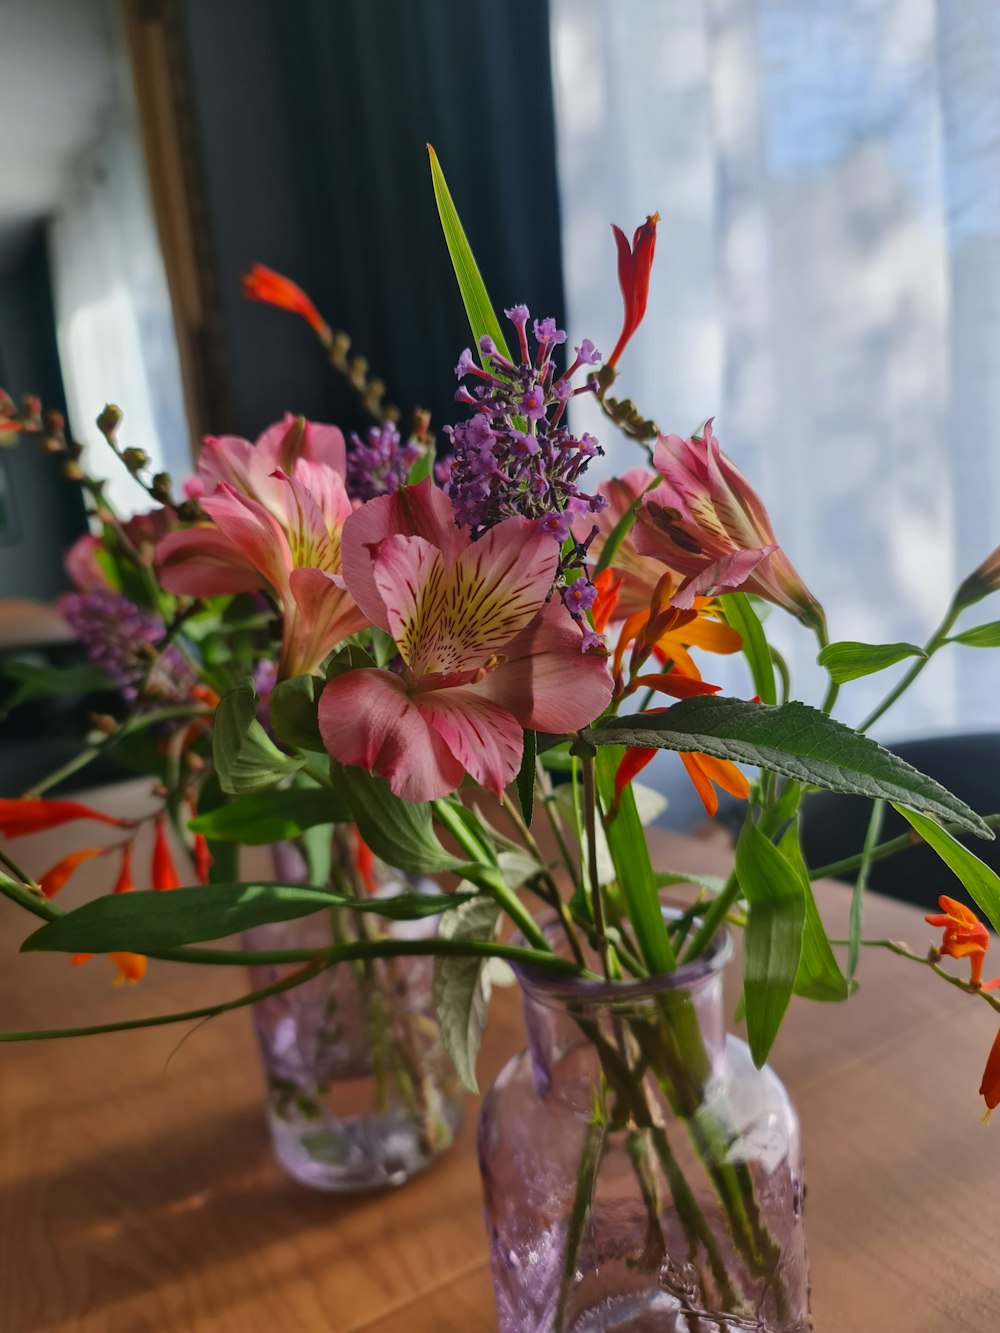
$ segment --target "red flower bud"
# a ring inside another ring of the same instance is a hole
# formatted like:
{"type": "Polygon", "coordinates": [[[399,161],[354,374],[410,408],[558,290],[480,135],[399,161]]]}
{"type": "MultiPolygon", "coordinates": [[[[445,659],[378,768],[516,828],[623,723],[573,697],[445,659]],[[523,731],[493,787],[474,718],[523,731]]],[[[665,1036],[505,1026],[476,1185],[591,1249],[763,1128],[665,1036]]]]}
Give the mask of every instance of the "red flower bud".
{"type": "Polygon", "coordinates": [[[655,249],[658,212],[647,217],[646,222],[636,229],[631,247],[623,231],[617,225],[612,226],[618,252],[618,275],[624,303],[624,314],[622,330],[612,355],[604,364],[609,367],[615,367],[625,347],[637,329],[645,314],[648,298],[650,275],[655,249]]]}
{"type": "Polygon", "coordinates": [[[302,289],[288,278],[260,264],[254,264],[249,272],[241,278],[244,295],[249,299],[273,305],[299,315],[307,321],[326,347],[332,343],[332,332],[313,303],[302,289]]]}
{"type": "Polygon", "coordinates": [[[166,891],[178,888],[181,884],[167,839],[162,814],[156,818],[151,870],[152,890],[166,891]]]}

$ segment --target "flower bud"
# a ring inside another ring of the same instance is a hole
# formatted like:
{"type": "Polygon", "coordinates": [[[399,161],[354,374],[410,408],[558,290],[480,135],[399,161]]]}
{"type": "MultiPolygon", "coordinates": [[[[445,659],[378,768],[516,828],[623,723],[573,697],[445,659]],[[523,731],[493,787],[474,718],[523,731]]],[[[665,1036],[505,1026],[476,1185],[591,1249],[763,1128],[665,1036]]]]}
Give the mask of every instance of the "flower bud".
{"type": "Polygon", "coordinates": [[[955,597],[955,606],[960,609],[970,606],[991,593],[1000,590],[1000,545],[961,583],[955,597]]]}
{"type": "Polygon", "coordinates": [[[172,484],[170,474],[165,472],[161,472],[154,475],[150,488],[154,499],[163,504],[171,504],[171,490],[172,484]]]}
{"type": "Polygon", "coordinates": [[[131,447],[125,449],[122,456],[124,462],[130,473],[134,475],[146,467],[150,461],[148,453],[141,448],[131,447]]]}
{"type": "Polygon", "coordinates": [[[105,735],[109,736],[115,734],[118,730],[119,725],[115,718],[107,714],[100,714],[94,713],[89,716],[88,721],[90,726],[95,730],[105,735]]]}
{"type": "Polygon", "coordinates": [[[99,430],[106,436],[110,437],[115,434],[123,418],[123,414],[120,408],[113,404],[106,404],[96,423],[99,430]]]}
{"type": "Polygon", "coordinates": [[[63,475],[67,480],[77,482],[82,482],[86,480],[86,474],[78,462],[70,460],[63,465],[63,475]]]}

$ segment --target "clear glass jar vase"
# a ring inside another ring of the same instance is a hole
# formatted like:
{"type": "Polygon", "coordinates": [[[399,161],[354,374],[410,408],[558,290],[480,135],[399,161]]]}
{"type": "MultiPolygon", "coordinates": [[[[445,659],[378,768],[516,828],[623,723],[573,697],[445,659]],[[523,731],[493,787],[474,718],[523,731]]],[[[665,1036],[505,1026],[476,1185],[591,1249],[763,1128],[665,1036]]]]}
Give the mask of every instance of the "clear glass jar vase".
{"type": "MultiPolygon", "coordinates": [[[[440,1156],[452,1143],[462,1118],[463,1090],[442,1044],[433,1006],[433,959],[417,956],[342,963],[303,984],[256,1003],[253,1012],[268,1088],[267,1114],[276,1156],[289,1174],[302,1183],[321,1190],[348,1192],[400,1185],[440,1156]]],[[[244,948],[255,951],[324,948],[345,939],[386,935],[413,940],[434,933],[435,919],[391,923],[376,915],[334,908],[302,919],[258,927],[244,933],[244,948]]],[[[375,862],[367,873],[378,881],[357,889],[388,897],[401,892],[439,891],[432,881],[416,882],[375,862]]],[[[293,843],[272,847],[277,882],[306,882],[305,865],[293,843]]],[[[266,987],[293,969],[286,965],[256,965],[250,969],[253,987],[266,987]]],[[[334,860],[352,858],[351,846],[342,838],[334,844],[334,860]]],[[[344,864],[342,881],[357,882],[357,866],[344,864]]]]}
{"type": "Polygon", "coordinates": [[[811,1329],[803,1216],[804,1188],[798,1120],[782,1084],[769,1068],[755,1069],[746,1044],[725,1033],[721,971],[732,950],[725,934],[696,962],[654,979],[608,983],[579,981],[516,967],[523,994],[529,1048],[506,1065],[484,1102],[479,1121],[479,1154],[500,1333],[611,1333],[692,1333],[744,1329],[764,1333],[806,1333],[811,1329]]]}

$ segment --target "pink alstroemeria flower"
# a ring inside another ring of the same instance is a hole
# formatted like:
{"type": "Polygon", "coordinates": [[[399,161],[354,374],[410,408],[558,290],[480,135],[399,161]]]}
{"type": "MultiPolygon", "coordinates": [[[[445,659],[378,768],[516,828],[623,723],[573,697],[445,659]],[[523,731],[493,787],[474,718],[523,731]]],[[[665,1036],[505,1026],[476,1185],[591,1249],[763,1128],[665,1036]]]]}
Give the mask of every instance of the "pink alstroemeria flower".
{"type": "Polygon", "coordinates": [[[769,517],[763,503],[746,478],[722,452],[708,420],[702,437],[659,436],[654,451],[654,464],[663,481],[644,501],[635,528],[635,547],[640,555],[653,557],[686,578],[671,601],[676,608],[691,608],[697,596],[713,595],[739,588],[785,608],[809,626],[820,624],[822,612],[775,538],[769,517]]]}
{"type": "Polygon", "coordinates": [[[523,727],[555,734],[574,730],[596,719],[610,700],[612,684],[603,654],[581,654],[579,633],[555,598],[549,601],[559,547],[530,519],[507,518],[474,542],[456,526],[452,502],[428,481],[367,502],[346,521],[343,537],[343,573],[348,590],[373,623],[392,635],[402,660],[401,673],[364,667],[346,672],[328,682],[319,704],[319,726],[325,745],[335,759],[385,776],[395,794],[410,800],[431,800],[457,789],[466,773],[498,795],[517,773],[522,757],[523,727]]]}
{"type": "Polygon", "coordinates": [[[369,623],[345,590],[340,571],[340,532],[352,508],[343,481],[344,453],[342,436],[338,430],[291,419],[265,432],[256,445],[234,438],[209,440],[199,461],[199,479],[214,490],[200,499],[201,508],[213,522],[169,535],[158,546],[156,556],[161,582],[167,590],[191,596],[212,596],[270,588],[282,603],[284,622],[279,674],[283,678],[314,671],[337,644],[369,623]]]}

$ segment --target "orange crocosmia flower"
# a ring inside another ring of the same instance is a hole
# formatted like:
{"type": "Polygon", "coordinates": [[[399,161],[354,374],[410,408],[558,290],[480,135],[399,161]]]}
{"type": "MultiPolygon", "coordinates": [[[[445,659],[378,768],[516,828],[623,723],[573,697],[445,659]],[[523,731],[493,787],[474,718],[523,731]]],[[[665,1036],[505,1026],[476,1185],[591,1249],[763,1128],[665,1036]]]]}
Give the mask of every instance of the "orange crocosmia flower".
{"type": "Polygon", "coordinates": [[[118,877],[112,892],[116,894],[135,891],[135,885],[131,869],[133,844],[129,842],[122,847],[122,858],[118,877]]]}
{"type": "Polygon", "coordinates": [[[0,799],[0,832],[10,839],[50,829],[71,821],[90,820],[118,827],[132,827],[131,821],[109,815],[77,802],[50,800],[40,798],[10,799],[0,799]]]}
{"type": "Polygon", "coordinates": [[[983,963],[990,941],[989,932],[974,912],[963,904],[945,895],[941,895],[938,900],[942,913],[925,916],[927,924],[944,929],[944,936],[938,950],[943,954],[958,959],[968,957],[970,961],[970,983],[978,987],[981,983],[983,963]]]}
{"type": "Polygon", "coordinates": [[[631,682],[631,688],[644,687],[664,693],[678,699],[682,699],[718,693],[722,687],[704,681],[699,678],[678,670],[672,670],[658,674],[645,674],[634,677],[631,682]]]}
{"type": "Polygon", "coordinates": [[[114,985],[134,984],[141,980],[145,977],[147,969],[147,960],[144,955],[126,952],[116,952],[109,955],[110,960],[117,967],[117,974],[114,985]]]}
{"type": "Polygon", "coordinates": [[[615,580],[611,570],[606,568],[592,580],[598,591],[592,609],[593,626],[596,633],[603,633],[612,618],[617,607],[623,580],[620,578],[615,580]]]}
{"type": "Polygon", "coordinates": [[[162,891],[174,890],[182,885],[168,844],[162,814],[155,821],[154,845],[152,854],[151,877],[153,890],[162,891]]]}
{"type": "Polygon", "coordinates": [[[201,834],[196,834],[193,842],[192,858],[196,874],[200,884],[205,885],[209,883],[211,867],[213,863],[213,858],[209,849],[207,839],[201,834]]]}
{"type": "Polygon", "coordinates": [[[298,285],[278,272],[260,264],[254,264],[249,272],[241,277],[244,297],[273,305],[299,315],[306,320],[323,343],[328,346],[332,341],[331,330],[312,301],[298,285]]]}
{"type": "Polygon", "coordinates": [[[709,816],[714,816],[718,809],[718,796],[713,783],[738,799],[746,799],[750,791],[750,784],[740,769],[731,761],[720,759],[697,752],[689,752],[679,756],[709,816]]]}
{"type": "Polygon", "coordinates": [[[79,850],[64,857],[39,879],[39,887],[44,897],[52,898],[63,888],[80,864],[91,858],[105,854],[108,849],[104,847],[95,847],[79,850]]]}
{"type": "Polygon", "coordinates": [[[988,1122],[992,1112],[1000,1103],[1000,1032],[999,1030],[990,1050],[979,1091],[985,1100],[987,1109],[983,1120],[988,1122]]]}
{"type": "Polygon", "coordinates": [[[378,887],[375,875],[375,863],[374,854],[358,832],[356,834],[356,840],[355,863],[359,878],[366,891],[370,894],[374,894],[378,887]]]}

